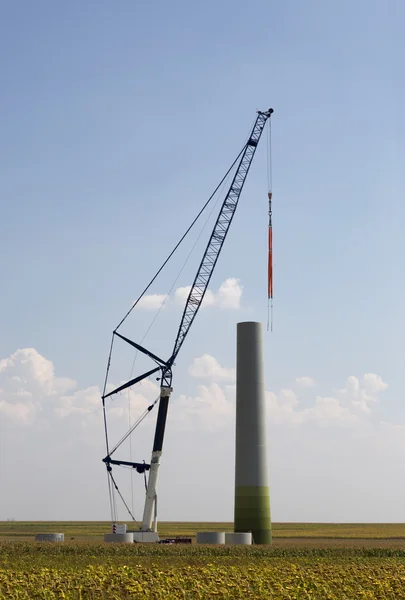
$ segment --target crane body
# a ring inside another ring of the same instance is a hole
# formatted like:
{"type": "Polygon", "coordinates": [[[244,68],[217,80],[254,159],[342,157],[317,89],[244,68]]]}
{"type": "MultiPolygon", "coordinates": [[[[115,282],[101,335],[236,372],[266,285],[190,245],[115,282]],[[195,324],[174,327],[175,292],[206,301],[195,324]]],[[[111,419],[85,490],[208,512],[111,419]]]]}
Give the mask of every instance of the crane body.
{"type": "MultiPolygon", "coordinates": [[[[134,541],[154,542],[159,540],[157,529],[157,485],[170,397],[172,392],[172,368],[202,303],[236,210],[240,196],[266,123],[273,112],[273,108],[266,111],[259,111],[248,140],[241,152],[237,168],[220,210],[186,301],[171,356],[165,361],[142,346],[123,336],[115,330],[113,336],[117,336],[150,358],[157,364],[155,368],[125,383],[102,397],[104,411],[105,415],[105,399],[114,394],[132,386],[150,376],[160,372],[160,398],[154,402],[159,402],[151,460],[149,464],[115,460],[111,458],[118,446],[132,433],[133,429],[110,451],[108,443],[106,421],[105,422],[107,446],[107,456],[103,459],[114,486],[118,490],[116,483],[112,476],[112,465],[123,465],[132,467],[140,473],[149,473],[141,528],[134,533],[134,541]]],[[[147,408],[148,412],[153,408],[154,404],[147,408]]]]}

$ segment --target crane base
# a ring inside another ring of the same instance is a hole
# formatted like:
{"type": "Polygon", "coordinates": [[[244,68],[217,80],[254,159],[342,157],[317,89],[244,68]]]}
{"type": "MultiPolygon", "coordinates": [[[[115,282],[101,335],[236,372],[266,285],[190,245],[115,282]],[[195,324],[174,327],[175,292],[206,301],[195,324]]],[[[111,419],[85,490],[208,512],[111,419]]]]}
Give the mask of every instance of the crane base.
{"type": "Polygon", "coordinates": [[[157,532],[151,531],[139,531],[139,530],[133,532],[134,542],[153,543],[159,542],[159,536],[157,532]]]}

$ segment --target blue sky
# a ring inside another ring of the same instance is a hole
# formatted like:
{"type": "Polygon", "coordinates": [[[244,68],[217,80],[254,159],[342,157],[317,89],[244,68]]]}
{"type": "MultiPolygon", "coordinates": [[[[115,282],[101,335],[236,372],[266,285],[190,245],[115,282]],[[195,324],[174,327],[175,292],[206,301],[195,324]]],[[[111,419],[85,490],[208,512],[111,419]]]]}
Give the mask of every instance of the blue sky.
{"type": "MultiPolygon", "coordinates": [[[[266,386],[276,393],[304,375],[315,378],[327,396],[352,376],[375,373],[388,383],[383,401],[375,405],[373,419],[405,426],[401,352],[405,329],[403,303],[404,141],[403,25],[405,8],[401,1],[272,1],[188,3],[184,1],[144,3],[126,0],[55,3],[48,0],[20,1],[1,6],[0,31],[0,190],[3,208],[0,228],[2,296],[0,316],[0,358],[8,358],[19,349],[30,348],[53,363],[57,377],[74,378],[79,389],[102,385],[111,331],[210,194],[241,147],[257,110],[273,106],[274,333],[265,335],[266,386]]],[[[240,310],[202,310],[180,355],[175,383],[175,393],[193,395],[193,380],[186,371],[194,359],[207,353],[231,369],[235,361],[235,322],[245,319],[266,321],[266,256],[267,198],[266,143],[262,141],[211,285],[215,291],[227,277],[240,279],[243,291],[240,310]]],[[[167,313],[151,334],[150,343],[156,353],[173,344],[173,322],[167,313]]],[[[151,291],[166,294],[181,264],[181,254],[151,291]]],[[[178,284],[189,285],[200,255],[196,254],[178,284]]],[[[278,513],[280,518],[301,518],[292,508],[288,515],[278,513]]],[[[137,337],[136,321],[127,331],[137,337]]]]}

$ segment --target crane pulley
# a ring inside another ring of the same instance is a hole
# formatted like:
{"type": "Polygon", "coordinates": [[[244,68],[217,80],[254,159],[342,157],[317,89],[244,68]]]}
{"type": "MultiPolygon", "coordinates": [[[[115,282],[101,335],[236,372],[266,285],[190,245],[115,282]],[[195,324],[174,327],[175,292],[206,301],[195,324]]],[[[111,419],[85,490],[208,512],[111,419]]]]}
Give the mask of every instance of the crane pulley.
{"type": "MultiPolygon", "coordinates": [[[[112,475],[112,465],[120,465],[132,468],[148,477],[142,523],[138,538],[143,541],[157,541],[157,484],[170,396],[172,392],[172,369],[175,361],[201,306],[235,213],[240,196],[266,123],[274,112],[271,108],[266,111],[258,111],[254,125],[248,139],[231,168],[239,161],[233,178],[220,210],[187,298],[171,355],[168,359],[164,360],[143,346],[122,335],[117,331],[136,304],[131,309],[120,323],[113,333],[102,400],[107,453],[103,460],[106,465],[110,494],[110,501],[113,505],[112,497],[114,489],[120,492],[112,475]],[[125,436],[110,451],[106,412],[106,399],[138,383],[154,374],[159,374],[160,383],[160,395],[132,426],[125,436]],[[152,360],[157,366],[127,382],[106,394],[106,387],[113,345],[116,336],[152,360]],[[152,453],[150,464],[128,461],[115,460],[111,456],[153,408],[159,402],[152,453]]],[[[269,254],[268,277],[268,297],[272,299],[272,269],[271,256],[272,252],[271,235],[271,190],[269,196],[269,254]]],[[[152,283],[175,251],[202,212],[202,210],[153,279],[152,283]]],[[[149,284],[137,302],[149,288],[149,284]]],[[[129,512],[128,506],[119,494],[129,512]]]]}

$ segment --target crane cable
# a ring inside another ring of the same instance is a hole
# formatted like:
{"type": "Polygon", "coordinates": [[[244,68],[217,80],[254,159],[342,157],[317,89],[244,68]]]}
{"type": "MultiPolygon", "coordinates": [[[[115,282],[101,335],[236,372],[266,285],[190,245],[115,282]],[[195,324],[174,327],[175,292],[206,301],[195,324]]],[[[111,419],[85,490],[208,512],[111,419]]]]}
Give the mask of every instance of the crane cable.
{"type": "MultiPolygon", "coordinates": [[[[159,269],[146,287],[128,311],[114,330],[112,334],[110,349],[107,364],[102,396],[103,402],[103,415],[107,453],[109,454],[108,432],[107,425],[106,409],[104,399],[107,387],[113,349],[115,334],[133,310],[140,300],[148,290],[184,240],[211,201],[227,179],[230,173],[244,151],[246,147],[246,142],[224,176],[202,208],[194,219],[191,224],[175,246],[159,269]]],[[[114,488],[107,473],[109,492],[111,513],[114,522],[116,515],[116,504],[114,488]]]]}
{"type": "MultiPolygon", "coordinates": [[[[173,282],[171,287],[165,297],[157,311],[148,328],[141,339],[140,343],[141,345],[156,321],[160,313],[167,301],[190,258],[207,226],[208,223],[214,211],[217,206],[222,192],[230,176],[230,171],[229,171],[216,191],[218,191],[218,196],[212,207],[204,224],[185,260],[181,268],[173,282]]],[[[132,513],[134,513],[134,497],[133,474],[133,470],[131,470],[130,480],[131,494],[131,503],[132,513]]],[[[130,390],[128,388],[128,420],[131,434],[139,422],[133,427],[131,425],[130,391],[130,390]]],[[[131,372],[129,378],[131,380],[135,365],[138,354],[138,350],[136,350],[132,365],[131,372]]],[[[128,434],[125,438],[129,437],[130,461],[132,461],[132,437],[128,434]]],[[[159,398],[157,399],[142,418],[142,420],[155,405],[159,398]]],[[[215,196],[213,195],[211,199],[215,196]]]]}
{"type": "Polygon", "coordinates": [[[267,139],[267,168],[268,190],[268,306],[267,329],[273,331],[273,255],[272,232],[272,152],[271,129],[271,119],[268,120],[267,139]]]}
{"type": "MultiPolygon", "coordinates": [[[[117,331],[128,317],[159,275],[186,237],[218,191],[223,186],[229,175],[246,148],[249,137],[247,137],[244,145],[224,176],[186,231],[172,250],[164,262],[149,283],[118,324],[112,334],[110,349],[107,364],[102,397],[103,415],[107,453],[109,455],[109,447],[106,409],[104,397],[106,392],[111,363],[115,335],[117,331]]],[[[107,471],[107,475],[109,491],[111,514],[113,523],[118,518],[115,494],[115,490],[118,492],[132,518],[134,518],[131,512],[123,499],[116,483],[112,476],[111,472],[107,471]]],[[[194,245],[190,253],[194,250],[194,245]]],[[[129,421],[131,418],[129,411],[129,421]]],[[[132,509],[133,507],[133,499],[132,501],[132,509]]]]}
{"type": "MultiPolygon", "coordinates": [[[[120,491],[112,474],[110,470],[109,475],[112,481],[114,487],[120,497],[120,498],[131,517],[134,522],[136,522],[136,520],[128,506],[120,491]]],[[[119,516],[118,515],[116,507],[115,506],[116,516],[117,517],[119,516]]],[[[118,518],[115,519],[118,520],[118,518]]]]}
{"type": "Polygon", "coordinates": [[[148,406],[145,410],[131,426],[130,428],[122,437],[116,444],[111,451],[109,455],[111,457],[116,451],[126,440],[131,434],[141,423],[158,402],[160,398],[160,393],[159,395],[150,406],[148,406]]]}
{"type": "Polygon", "coordinates": [[[116,327],[114,333],[118,330],[136,306],[169,261],[170,259],[181,244],[204,211],[221,187],[231,171],[245,150],[247,144],[245,144],[232,164],[211,195],[188,228],[179,241],[170,253],[164,262],[146,287],[116,327]]]}
{"type": "MultiPolygon", "coordinates": [[[[111,363],[115,334],[134,309],[141,299],[149,289],[186,237],[207,207],[218,191],[223,185],[232,170],[245,150],[246,148],[247,140],[222,179],[186,231],[172,250],[156,273],[142,292],[113,331],[105,376],[102,399],[104,396],[106,391],[111,363]]],[[[106,445],[108,450],[108,436],[106,422],[104,418],[105,424],[106,445]]],[[[105,407],[103,401],[104,417],[105,415],[105,407]]]]}

